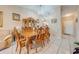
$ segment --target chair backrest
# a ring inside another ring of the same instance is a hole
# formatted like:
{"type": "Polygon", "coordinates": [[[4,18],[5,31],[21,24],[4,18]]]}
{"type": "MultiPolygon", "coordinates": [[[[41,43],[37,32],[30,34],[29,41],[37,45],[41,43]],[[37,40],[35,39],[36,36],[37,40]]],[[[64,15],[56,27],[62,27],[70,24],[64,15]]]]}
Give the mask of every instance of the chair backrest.
{"type": "Polygon", "coordinates": [[[15,27],[14,30],[14,35],[17,42],[19,42],[20,38],[18,31],[15,27]]]}
{"type": "Polygon", "coordinates": [[[38,34],[36,37],[35,41],[37,44],[41,44],[43,39],[43,35],[42,34],[38,34]]]}
{"type": "Polygon", "coordinates": [[[45,31],[44,36],[45,39],[49,39],[50,37],[49,29],[48,28],[44,28],[46,29],[43,31],[45,31]]]}

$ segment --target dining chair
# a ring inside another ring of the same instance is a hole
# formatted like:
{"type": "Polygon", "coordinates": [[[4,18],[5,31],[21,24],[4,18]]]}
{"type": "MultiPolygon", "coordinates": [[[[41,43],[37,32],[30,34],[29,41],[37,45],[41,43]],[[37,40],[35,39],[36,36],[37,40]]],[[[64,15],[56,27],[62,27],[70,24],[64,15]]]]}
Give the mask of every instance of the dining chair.
{"type": "Polygon", "coordinates": [[[44,28],[46,29],[43,31],[45,31],[44,35],[44,39],[47,41],[48,44],[50,40],[50,34],[48,28],[44,28]]]}
{"type": "Polygon", "coordinates": [[[26,45],[26,38],[25,40],[24,36],[22,36],[19,34],[17,29],[15,27],[14,29],[14,33],[17,45],[16,50],[17,51],[19,47],[19,50],[20,48],[19,53],[21,53],[22,48],[26,46],[25,43],[26,45]]]}
{"type": "Polygon", "coordinates": [[[39,34],[37,35],[36,36],[36,37],[34,41],[34,44],[35,48],[37,54],[38,50],[37,52],[38,48],[39,47],[44,47],[43,35],[39,34]]]}

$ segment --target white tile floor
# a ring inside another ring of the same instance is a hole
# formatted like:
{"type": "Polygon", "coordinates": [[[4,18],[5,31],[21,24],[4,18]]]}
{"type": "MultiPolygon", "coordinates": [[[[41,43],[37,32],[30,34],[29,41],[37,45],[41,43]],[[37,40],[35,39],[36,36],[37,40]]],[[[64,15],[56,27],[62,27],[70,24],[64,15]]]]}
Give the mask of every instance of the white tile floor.
{"type": "MultiPolygon", "coordinates": [[[[64,35],[62,39],[57,39],[55,35],[53,38],[49,38],[51,39],[49,44],[43,48],[38,48],[38,53],[36,54],[72,54],[74,47],[73,42],[75,41],[74,37],[64,35]]],[[[16,46],[16,44],[14,42],[13,46],[4,50],[0,51],[0,54],[16,54],[15,50],[16,46]]],[[[22,52],[23,54],[27,54],[26,53],[25,47],[22,52]]],[[[35,50],[34,49],[30,51],[32,52],[29,52],[35,54],[35,50]]]]}

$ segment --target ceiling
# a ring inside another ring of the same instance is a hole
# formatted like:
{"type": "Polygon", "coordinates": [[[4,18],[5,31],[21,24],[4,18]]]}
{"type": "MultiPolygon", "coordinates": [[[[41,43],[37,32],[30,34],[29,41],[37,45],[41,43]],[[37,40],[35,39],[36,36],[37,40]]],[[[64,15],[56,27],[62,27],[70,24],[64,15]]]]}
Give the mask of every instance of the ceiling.
{"type": "Polygon", "coordinates": [[[19,5],[19,7],[20,7],[34,11],[38,14],[40,15],[49,16],[49,13],[50,15],[54,13],[57,7],[58,7],[60,6],[50,5],[19,5]]]}
{"type": "Polygon", "coordinates": [[[78,5],[64,5],[62,6],[61,7],[62,12],[63,11],[67,10],[72,11],[77,11],[79,7],[78,5]]]}

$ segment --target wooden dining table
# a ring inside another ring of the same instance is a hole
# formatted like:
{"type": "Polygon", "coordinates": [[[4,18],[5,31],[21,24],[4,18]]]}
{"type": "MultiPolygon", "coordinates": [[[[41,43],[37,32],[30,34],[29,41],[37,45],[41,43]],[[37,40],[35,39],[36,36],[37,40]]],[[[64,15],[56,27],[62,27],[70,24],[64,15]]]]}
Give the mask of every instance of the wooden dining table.
{"type": "Polygon", "coordinates": [[[35,30],[24,30],[23,29],[22,34],[25,38],[26,40],[26,45],[25,43],[27,50],[28,55],[29,53],[29,41],[30,39],[29,38],[33,36],[37,35],[37,31],[35,30]]]}

